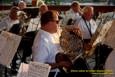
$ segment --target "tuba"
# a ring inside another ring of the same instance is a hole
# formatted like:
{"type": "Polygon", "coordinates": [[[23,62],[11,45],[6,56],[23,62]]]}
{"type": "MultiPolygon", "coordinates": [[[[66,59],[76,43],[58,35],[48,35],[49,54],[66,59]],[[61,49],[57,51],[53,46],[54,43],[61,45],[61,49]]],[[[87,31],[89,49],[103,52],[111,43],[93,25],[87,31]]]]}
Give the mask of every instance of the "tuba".
{"type": "Polygon", "coordinates": [[[79,56],[83,53],[83,46],[82,37],[79,31],[79,30],[72,28],[68,28],[70,27],[66,28],[63,28],[62,31],[60,38],[60,45],[64,51],[65,54],[67,54],[72,62],[79,56]]]}

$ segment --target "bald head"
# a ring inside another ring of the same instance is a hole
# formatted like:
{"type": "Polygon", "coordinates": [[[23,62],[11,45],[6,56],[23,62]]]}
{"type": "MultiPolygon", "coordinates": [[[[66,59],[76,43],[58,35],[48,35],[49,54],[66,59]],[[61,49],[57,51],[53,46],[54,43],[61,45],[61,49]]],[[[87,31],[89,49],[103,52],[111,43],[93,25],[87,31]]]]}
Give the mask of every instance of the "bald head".
{"type": "Polygon", "coordinates": [[[83,17],[87,20],[89,20],[93,17],[94,13],[94,8],[90,6],[87,6],[82,9],[83,13],[83,17]]]}

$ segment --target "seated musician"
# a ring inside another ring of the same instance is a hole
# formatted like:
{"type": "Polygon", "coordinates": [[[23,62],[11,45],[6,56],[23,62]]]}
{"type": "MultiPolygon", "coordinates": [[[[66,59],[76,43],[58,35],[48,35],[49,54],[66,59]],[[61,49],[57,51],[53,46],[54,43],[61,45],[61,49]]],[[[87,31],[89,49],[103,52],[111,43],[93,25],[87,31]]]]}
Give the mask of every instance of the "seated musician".
{"type": "Polygon", "coordinates": [[[33,61],[36,61],[44,63],[51,65],[51,75],[50,73],[49,77],[54,77],[54,76],[57,71],[59,72],[60,71],[56,68],[60,67],[64,67],[62,66],[67,67],[71,64],[70,63],[63,61],[62,61],[58,63],[55,62],[55,57],[57,53],[62,52],[63,52],[63,51],[60,46],[59,43],[59,35],[57,34],[59,26],[58,22],[59,24],[58,13],[55,11],[48,11],[42,15],[41,18],[41,28],[37,34],[34,41],[32,48],[32,51],[33,61]]]}
{"type": "Polygon", "coordinates": [[[83,36],[83,39],[86,40],[90,40],[92,36],[95,32],[97,27],[96,23],[92,18],[94,14],[94,12],[93,7],[90,7],[88,6],[83,8],[83,13],[82,17],[79,22],[79,23],[76,24],[80,24],[78,26],[82,32],[83,36]]]}
{"type": "Polygon", "coordinates": [[[81,18],[82,13],[81,10],[80,3],[77,1],[73,1],[71,5],[71,7],[65,14],[65,16],[63,22],[64,25],[73,25],[73,24],[75,20],[76,19],[81,18]]]}
{"type": "Polygon", "coordinates": [[[20,9],[21,10],[22,10],[27,7],[27,6],[26,2],[22,1],[21,0],[18,4],[18,6],[20,9]]]}
{"type": "Polygon", "coordinates": [[[3,30],[8,31],[12,28],[14,24],[18,24],[19,22],[18,18],[17,13],[19,10],[19,8],[15,6],[13,6],[10,10],[10,11],[9,15],[2,19],[2,21],[0,23],[0,30],[3,30]]]}
{"type": "Polygon", "coordinates": [[[46,4],[41,4],[43,5],[40,5],[39,9],[39,13],[37,17],[35,18],[31,18],[27,31],[27,32],[32,31],[34,31],[40,29],[41,25],[40,24],[40,19],[41,15],[48,11],[48,8],[46,4]]]}
{"type": "MultiPolygon", "coordinates": [[[[89,6],[87,6],[82,9],[83,13],[82,17],[78,20],[80,21],[74,24],[77,24],[74,26],[78,26],[81,32],[82,32],[84,43],[85,46],[84,47],[86,46],[88,48],[86,45],[90,43],[90,40],[92,36],[95,32],[97,28],[96,22],[92,19],[92,18],[94,14],[94,8],[89,6]]],[[[90,50],[90,47],[89,48],[90,50]]]]}
{"type": "MultiPolygon", "coordinates": [[[[10,10],[9,15],[4,18],[3,19],[0,23],[0,30],[2,31],[5,30],[3,31],[8,31],[13,33],[18,34],[20,30],[20,24],[17,13],[19,11],[19,7],[13,6],[10,10]]],[[[16,67],[16,61],[14,59],[16,59],[15,56],[14,56],[12,63],[11,69],[13,73],[18,73],[14,70],[16,67]]]]}

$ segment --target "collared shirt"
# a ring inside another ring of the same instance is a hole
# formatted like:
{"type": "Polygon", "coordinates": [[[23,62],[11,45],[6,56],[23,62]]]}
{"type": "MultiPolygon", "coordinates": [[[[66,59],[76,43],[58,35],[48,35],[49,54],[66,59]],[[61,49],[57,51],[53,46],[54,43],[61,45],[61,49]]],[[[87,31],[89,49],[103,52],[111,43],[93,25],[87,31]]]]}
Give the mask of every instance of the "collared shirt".
{"type": "Polygon", "coordinates": [[[79,21],[80,22],[75,24],[78,24],[74,26],[78,26],[80,29],[82,33],[83,37],[83,39],[91,39],[91,37],[90,33],[88,29],[89,28],[91,32],[91,34],[94,34],[97,28],[96,22],[92,19],[89,21],[84,22],[86,21],[82,18],[80,18],[79,21]],[[87,26],[88,26],[88,27],[87,28],[87,26]]]}
{"type": "Polygon", "coordinates": [[[62,52],[62,50],[59,44],[59,37],[55,35],[58,35],[56,34],[51,34],[45,31],[40,29],[35,38],[32,49],[33,53],[33,59],[34,61],[38,61],[44,63],[55,63],[55,57],[58,52],[62,52]]]}
{"type": "Polygon", "coordinates": [[[18,18],[17,20],[10,20],[12,19],[8,16],[4,18],[0,23],[0,30],[4,30],[9,31],[11,29],[13,25],[19,23],[19,22],[18,18]]]}

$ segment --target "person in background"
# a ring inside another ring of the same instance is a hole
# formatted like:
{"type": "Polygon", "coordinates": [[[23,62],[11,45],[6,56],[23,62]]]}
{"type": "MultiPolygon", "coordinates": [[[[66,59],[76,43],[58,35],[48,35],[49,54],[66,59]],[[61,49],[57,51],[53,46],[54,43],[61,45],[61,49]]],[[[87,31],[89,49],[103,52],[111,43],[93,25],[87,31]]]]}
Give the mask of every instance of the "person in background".
{"type": "Polygon", "coordinates": [[[97,28],[96,22],[92,19],[92,18],[94,14],[94,8],[89,6],[87,6],[82,9],[83,13],[81,18],[77,20],[79,20],[80,21],[75,23],[76,25],[74,26],[78,26],[80,30],[82,33],[84,42],[90,42],[90,40],[92,36],[95,32],[97,28]]]}
{"type": "MultiPolygon", "coordinates": [[[[7,31],[15,34],[19,34],[20,28],[20,24],[17,13],[19,11],[19,7],[15,6],[13,6],[10,10],[9,15],[2,19],[2,21],[0,23],[0,30],[3,31],[7,31]]],[[[13,68],[14,70],[16,65],[14,64],[17,62],[14,63],[12,62],[13,65],[15,65],[15,66],[12,66],[11,65],[11,71],[14,73],[18,73],[17,72],[13,70],[13,72],[12,70],[13,68]]],[[[14,55],[14,57],[13,60],[15,57],[14,55]]]]}
{"type": "MultiPolygon", "coordinates": [[[[42,5],[46,3],[42,0],[36,0],[36,6],[40,7],[42,5]]],[[[34,1],[35,0],[33,0],[33,1],[34,1]]]]}
{"type": "Polygon", "coordinates": [[[25,9],[27,6],[26,2],[22,1],[19,1],[18,5],[17,6],[19,7],[20,11],[18,11],[18,15],[20,18],[20,20],[24,20],[22,19],[26,16],[23,16],[27,14],[22,10],[25,9]]]}
{"type": "MultiPolygon", "coordinates": [[[[90,55],[92,53],[91,48],[92,50],[92,46],[91,41],[90,41],[97,28],[97,24],[96,23],[92,18],[94,14],[94,8],[90,6],[87,6],[83,8],[82,11],[83,13],[81,18],[77,20],[80,22],[77,22],[76,21],[75,26],[79,28],[82,34],[83,40],[83,47],[85,54],[86,55],[90,55]]],[[[90,56],[90,59],[92,60],[88,60],[87,58],[88,64],[90,69],[93,69],[95,65],[95,63],[91,64],[93,63],[90,61],[95,61],[93,58],[93,56],[90,56]]]]}
{"type": "Polygon", "coordinates": [[[81,9],[79,2],[75,1],[73,1],[71,5],[71,6],[70,10],[67,11],[65,15],[64,19],[63,23],[64,22],[63,24],[68,25],[73,25],[74,24],[74,20],[76,20],[76,19],[81,17],[82,14],[81,9]]]}
{"type": "Polygon", "coordinates": [[[10,10],[10,11],[9,15],[2,19],[2,21],[0,23],[0,30],[2,30],[9,31],[12,27],[13,25],[19,23],[19,19],[18,18],[17,13],[19,10],[19,8],[15,6],[13,6],[10,10]]]}
{"type": "Polygon", "coordinates": [[[39,12],[40,10],[40,15],[41,15],[48,11],[48,8],[46,4],[42,4],[41,6],[40,4],[39,12]]]}
{"type": "Polygon", "coordinates": [[[21,10],[27,7],[27,6],[26,2],[22,1],[21,0],[18,4],[18,6],[20,9],[21,10]]]}
{"type": "Polygon", "coordinates": [[[41,15],[48,11],[48,8],[46,4],[42,4],[39,8],[39,13],[37,17],[36,18],[32,18],[30,21],[29,26],[27,30],[27,32],[32,31],[33,31],[37,30],[41,27],[40,22],[41,15]]]}
{"type": "Polygon", "coordinates": [[[58,30],[59,26],[59,23],[58,25],[59,21],[58,14],[56,11],[48,11],[42,15],[40,20],[41,22],[41,27],[35,38],[32,48],[32,53],[33,61],[44,63],[51,65],[51,74],[52,72],[51,76],[48,77],[54,77],[55,73],[56,72],[58,71],[59,73],[59,70],[55,68],[64,67],[62,66],[67,67],[69,66],[69,63],[64,61],[57,63],[55,61],[56,54],[60,52],[64,52],[63,51],[60,46],[59,41],[59,37],[60,37],[57,33],[59,29],[58,30]]]}

